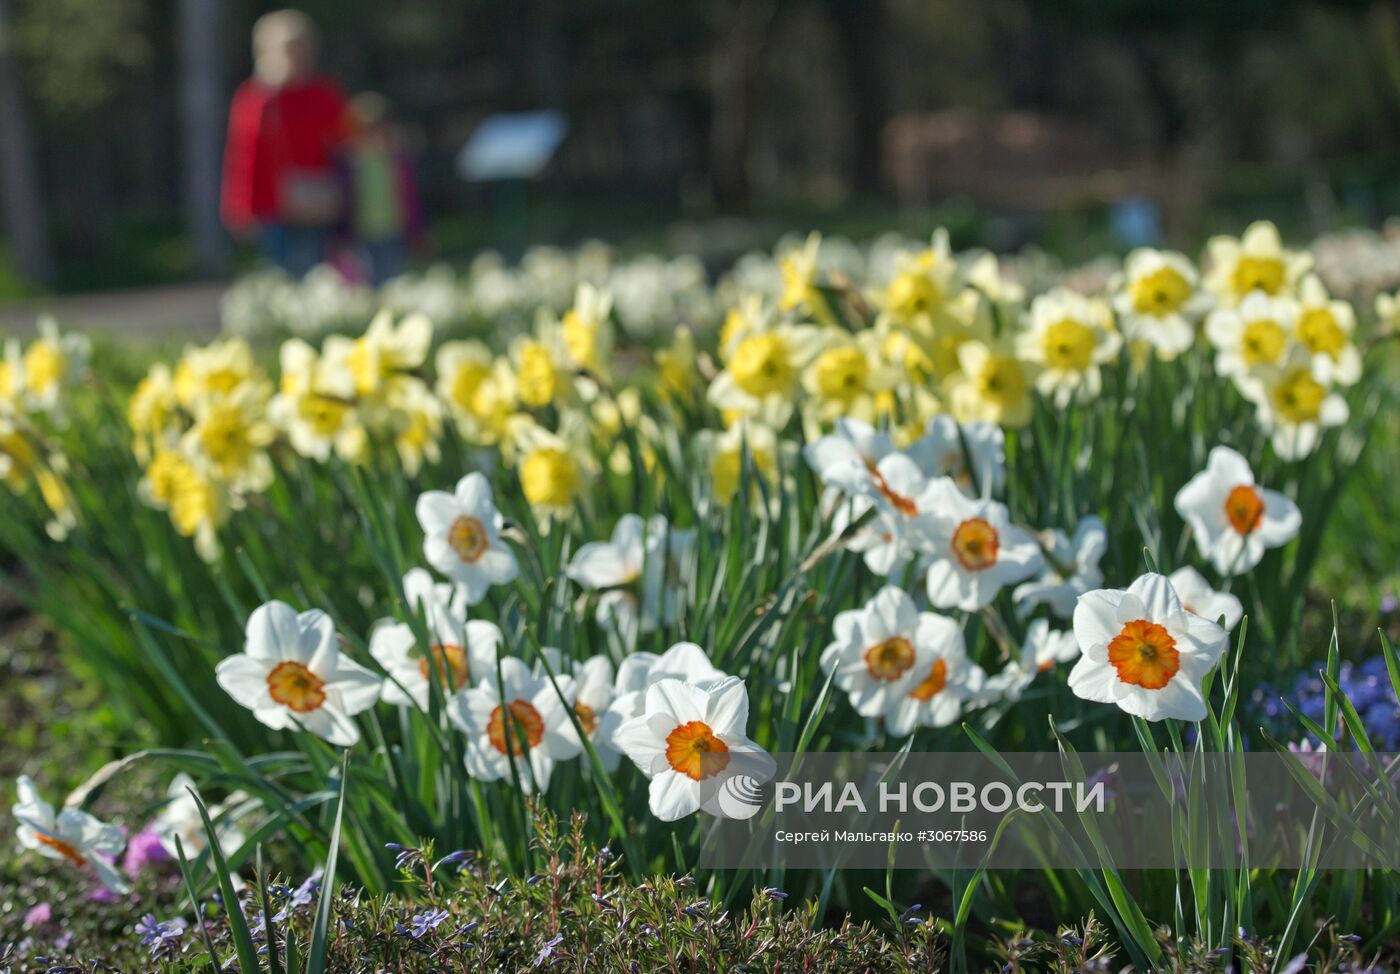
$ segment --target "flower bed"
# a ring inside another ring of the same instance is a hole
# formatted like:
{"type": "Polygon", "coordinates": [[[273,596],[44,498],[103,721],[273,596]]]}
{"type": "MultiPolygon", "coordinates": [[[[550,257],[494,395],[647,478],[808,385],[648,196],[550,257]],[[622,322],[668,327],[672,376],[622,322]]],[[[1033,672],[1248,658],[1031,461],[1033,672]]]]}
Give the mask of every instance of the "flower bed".
{"type": "MultiPolygon", "coordinates": [[[[123,834],[82,811],[109,781],[156,762],[180,779],[148,809],[119,810],[131,835],[149,810],[164,853],[188,858],[188,899],[231,898],[266,845],[282,871],[317,867],[375,897],[397,889],[394,847],[476,850],[506,876],[538,874],[535,809],[587,813],[586,836],[613,849],[631,885],[694,872],[697,923],[775,884],[764,870],[696,870],[720,774],[771,775],[774,754],[919,751],[1242,752],[1305,739],[1363,749],[1392,740],[1381,706],[1396,695],[1390,668],[1365,719],[1347,709],[1340,655],[1308,637],[1304,607],[1329,522],[1377,417],[1390,421],[1390,391],[1369,379],[1367,351],[1393,333],[1394,301],[1381,296],[1375,317],[1334,296],[1267,223],[1210,242],[1204,272],[1181,253],[1135,250],[1094,294],[1051,283],[1029,292],[987,255],[955,256],[943,236],[850,274],[830,263],[817,236],[781,254],[768,275],[746,265],[642,335],[608,289],[582,282],[561,314],[545,298],[496,332],[383,309],[362,332],[289,339],[272,352],[231,336],[152,365],[132,390],[87,363],[84,342],[51,328],[26,348],[11,346],[0,381],[6,508],[0,533],[34,608],[64,636],[65,652],[106,689],[125,740],[155,745],[110,764],[56,808],[25,778],[14,811],[21,845],[129,896],[123,834]],[[1237,703],[1281,672],[1327,666],[1319,713],[1261,731],[1237,703]]],[[[793,872],[781,888],[826,910],[884,912],[897,932],[920,885],[949,901],[938,917],[952,964],[987,958],[1029,888],[1047,905],[1041,933],[1094,911],[1104,928],[1073,934],[1140,966],[1171,962],[1159,925],[1226,957],[1305,948],[1304,924],[1331,915],[1373,951],[1390,935],[1376,906],[1394,891],[1385,871],[1305,874],[1234,866],[1183,879],[1153,872],[1129,883],[1109,866],[1085,873],[979,870],[910,879],[793,872]]],[[[927,966],[931,944],[900,934],[819,940],[927,966]]],[[[176,901],[140,934],[158,951],[189,948],[190,904],[176,901]]],[[[425,896],[406,925],[435,946],[462,910],[425,896]]],[[[567,963],[570,939],[536,943],[533,925],[515,957],[567,963]]],[[[760,896],[753,924],[791,922],[760,896]]]]}

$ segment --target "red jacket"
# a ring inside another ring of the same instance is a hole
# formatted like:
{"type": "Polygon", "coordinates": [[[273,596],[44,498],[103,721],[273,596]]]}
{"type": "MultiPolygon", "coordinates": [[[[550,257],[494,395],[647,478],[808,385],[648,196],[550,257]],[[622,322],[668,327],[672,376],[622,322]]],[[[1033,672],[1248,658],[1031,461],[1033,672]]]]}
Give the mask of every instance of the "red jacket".
{"type": "Polygon", "coordinates": [[[330,79],[314,77],[275,89],[253,77],[240,84],[231,104],[223,170],[222,211],[225,224],[232,231],[246,230],[251,224],[277,221],[282,215],[279,194],[284,174],[288,169],[333,172],[334,154],[345,135],[345,98],[339,87],[330,79]]]}

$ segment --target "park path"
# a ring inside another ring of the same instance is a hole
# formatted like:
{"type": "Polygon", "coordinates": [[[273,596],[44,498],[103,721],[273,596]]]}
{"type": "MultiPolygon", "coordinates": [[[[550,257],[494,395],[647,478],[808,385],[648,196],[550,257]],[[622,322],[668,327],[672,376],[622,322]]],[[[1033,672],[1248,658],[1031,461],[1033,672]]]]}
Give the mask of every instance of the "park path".
{"type": "Polygon", "coordinates": [[[224,280],[75,295],[56,295],[0,303],[0,336],[33,334],[37,315],[51,313],[63,327],[138,339],[173,338],[207,339],[218,332],[220,300],[228,285],[224,280]]]}

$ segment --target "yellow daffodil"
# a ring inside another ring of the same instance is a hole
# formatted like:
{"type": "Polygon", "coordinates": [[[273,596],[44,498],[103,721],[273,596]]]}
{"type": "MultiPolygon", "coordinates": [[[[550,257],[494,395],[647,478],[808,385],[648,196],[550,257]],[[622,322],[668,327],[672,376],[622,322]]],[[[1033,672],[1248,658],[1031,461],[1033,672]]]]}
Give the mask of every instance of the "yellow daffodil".
{"type": "Polygon", "coordinates": [[[1303,278],[1299,288],[1299,307],[1292,338],[1314,359],[1326,380],[1341,386],[1353,386],[1362,376],[1362,356],[1352,340],[1355,327],[1355,316],[1352,306],[1346,301],[1331,298],[1317,276],[1310,274],[1303,278]]]}
{"type": "Polygon", "coordinates": [[[400,377],[422,366],[426,361],[432,338],[433,324],[424,314],[409,314],[395,324],[392,312],[386,309],[375,316],[365,334],[353,340],[340,336],[331,336],[326,340],[323,351],[330,368],[347,370],[352,378],[355,393],[362,398],[385,398],[394,394],[393,386],[400,377]]]}
{"type": "Polygon", "coordinates": [[[612,297],[608,291],[595,288],[586,282],[579,285],[573,305],[562,317],[560,326],[564,345],[569,359],[576,368],[585,370],[599,377],[607,377],[614,339],[611,321],[612,297]]]}
{"type": "Polygon", "coordinates": [[[632,453],[628,443],[623,437],[624,428],[635,432],[645,469],[650,473],[656,470],[656,454],[653,444],[660,439],[660,430],[654,419],[644,414],[640,391],[634,388],[624,388],[614,396],[600,396],[591,403],[590,412],[596,432],[596,439],[601,444],[614,444],[607,456],[607,466],[613,473],[624,476],[632,472],[632,453]]]}
{"type": "Polygon", "coordinates": [[[1258,291],[1271,298],[1291,294],[1301,278],[1312,267],[1312,256],[1305,252],[1295,252],[1284,249],[1277,228],[1271,222],[1259,221],[1249,226],[1241,238],[1215,236],[1206,244],[1211,267],[1205,279],[1207,287],[1222,306],[1231,307],[1238,306],[1250,293],[1258,291]]]}
{"type": "Polygon", "coordinates": [[[881,303],[886,314],[897,323],[907,325],[917,322],[931,323],[961,288],[957,264],[952,255],[946,230],[940,228],[934,235],[930,248],[916,252],[901,252],[895,255],[894,273],[883,291],[881,303]]]}
{"type": "Polygon", "coordinates": [[[1350,413],[1346,401],[1332,389],[1322,368],[1301,346],[1295,346],[1283,363],[1254,369],[1241,389],[1256,405],[1260,424],[1270,435],[1275,452],[1284,460],[1300,460],[1312,453],[1326,430],[1345,423],[1350,413]]]}
{"type": "Polygon", "coordinates": [[[52,412],[60,407],[62,395],[70,379],[85,367],[89,352],[89,344],[85,335],[73,332],[65,334],[60,332],[55,321],[50,316],[43,316],[38,321],[39,335],[24,352],[22,360],[22,387],[27,407],[35,411],[52,412]]]}
{"type": "Polygon", "coordinates": [[[441,459],[440,445],[443,413],[441,403],[421,380],[409,377],[398,383],[392,407],[395,416],[394,431],[394,443],[405,474],[410,477],[416,476],[425,461],[435,463],[441,459]]]}
{"type": "Polygon", "coordinates": [[[790,412],[799,390],[801,373],[821,350],[824,343],[823,331],[815,326],[782,323],[765,330],[747,332],[734,338],[723,370],[710,385],[706,398],[717,408],[741,415],[754,415],[766,409],[790,412]]]}
{"type": "Polygon", "coordinates": [[[696,345],[694,335],[688,327],[681,325],[675,329],[670,345],[655,352],[655,365],[661,380],[661,388],[664,394],[675,400],[686,401],[691,398],[700,378],[697,363],[696,345]]]}
{"type": "Polygon", "coordinates": [[[568,407],[576,401],[575,370],[571,363],[560,325],[543,314],[533,334],[517,338],[510,346],[510,360],[514,370],[515,392],[520,404],[531,409],[541,409],[552,405],[558,408],[568,407]]]}
{"type": "Polygon", "coordinates": [[[1028,319],[1028,328],[1017,336],[1016,347],[1021,358],[1039,367],[1035,381],[1036,389],[1062,409],[1074,399],[1092,399],[1099,394],[1101,387],[1100,366],[1116,358],[1121,345],[1121,336],[1114,330],[1111,310],[1105,301],[1088,298],[1062,287],[1058,287],[1032,301],[1028,319]]]}
{"type": "Polygon", "coordinates": [[[900,372],[880,357],[880,337],[875,331],[865,331],[853,336],[841,331],[834,331],[823,343],[823,348],[803,372],[802,384],[810,400],[812,417],[824,423],[845,416],[858,418],[871,423],[881,410],[878,400],[879,394],[892,391],[900,372]]]}
{"type": "Polygon", "coordinates": [[[13,419],[0,416],[0,478],[15,494],[26,490],[37,463],[37,454],[29,438],[13,419]]]}
{"type": "Polygon", "coordinates": [[[173,525],[181,536],[194,538],[198,554],[208,561],[214,560],[218,553],[217,529],[226,521],[229,511],[228,501],[220,487],[199,469],[198,465],[177,449],[157,449],[138,486],[138,494],[149,506],[168,512],[173,525]]]}
{"type": "Polygon", "coordinates": [[[1164,361],[1171,361],[1191,347],[1195,339],[1195,324],[1212,303],[1209,295],[1199,290],[1197,270],[1185,256],[1177,252],[1140,248],[1129,253],[1113,299],[1125,339],[1130,343],[1140,343],[1164,361]]]}
{"type": "Polygon", "coordinates": [[[984,421],[1012,427],[1026,425],[1031,419],[1033,403],[1031,393],[1035,369],[1019,360],[1006,342],[994,343],[967,341],[958,347],[959,371],[947,380],[947,399],[952,415],[960,422],[984,421]]]}
{"type": "Polygon", "coordinates": [[[324,462],[333,453],[354,463],[363,460],[368,444],[366,431],[360,423],[354,403],[353,380],[347,371],[326,368],[314,348],[299,338],[284,342],[280,350],[281,379],[278,393],[268,404],[268,418],[285,432],[292,447],[301,455],[324,462]]]}
{"type": "Polygon", "coordinates": [[[777,437],[769,427],[756,423],[744,422],[733,425],[722,433],[706,431],[701,434],[700,444],[702,455],[708,456],[708,470],[713,498],[718,504],[728,505],[737,493],[742,480],[745,451],[751,460],[754,473],[770,483],[776,483],[778,471],[778,450],[777,437]]]}
{"type": "Polygon", "coordinates": [[[1219,308],[1212,312],[1206,321],[1205,334],[1217,351],[1215,368],[1220,375],[1242,380],[1253,370],[1280,364],[1288,353],[1299,311],[1297,301],[1287,296],[1272,298],[1258,290],[1246,296],[1237,307],[1219,308]]]}
{"type": "Polygon", "coordinates": [[[0,415],[12,414],[21,409],[20,400],[24,375],[20,345],[17,339],[8,339],[4,344],[0,356],[0,415]]]}
{"type": "Polygon", "coordinates": [[[141,463],[148,461],[153,444],[167,440],[183,431],[184,422],[180,414],[179,403],[171,370],[163,363],[156,363],[138,384],[129,401],[127,411],[129,425],[134,433],[133,452],[141,463]]]}
{"type": "Polygon", "coordinates": [[[179,403],[187,409],[210,396],[228,396],[244,384],[261,378],[261,372],[256,368],[251,348],[242,338],[232,338],[213,342],[203,347],[188,347],[175,368],[173,380],[176,397],[179,403]]]}
{"type": "Polygon", "coordinates": [[[264,382],[248,382],[225,396],[204,400],[194,411],[195,424],[181,438],[181,447],[187,455],[199,458],[211,478],[235,491],[260,492],[272,482],[273,471],[266,449],[276,436],[276,429],[267,418],[268,388],[264,382]]]}
{"type": "Polygon", "coordinates": [[[807,238],[803,246],[791,251],[779,259],[779,266],[782,282],[782,289],[778,304],[780,311],[805,311],[814,317],[823,320],[829,319],[831,314],[824,295],[819,288],[820,273],[818,263],[821,238],[820,233],[813,232],[807,238]]]}
{"type": "Polygon", "coordinates": [[[527,502],[540,513],[562,517],[571,512],[589,485],[594,472],[592,457],[587,441],[586,419],[576,413],[568,413],[561,420],[559,432],[552,432],[524,417],[514,424],[510,433],[522,490],[527,502]]]}

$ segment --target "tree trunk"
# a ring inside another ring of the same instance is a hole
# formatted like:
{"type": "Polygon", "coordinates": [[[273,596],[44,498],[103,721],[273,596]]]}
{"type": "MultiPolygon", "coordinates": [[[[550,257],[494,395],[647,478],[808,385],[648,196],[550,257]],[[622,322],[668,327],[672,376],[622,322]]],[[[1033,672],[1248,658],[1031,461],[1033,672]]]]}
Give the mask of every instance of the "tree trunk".
{"type": "Polygon", "coordinates": [[[709,138],[710,175],[715,199],[722,204],[741,204],[747,202],[750,190],[748,172],[754,110],[756,76],[770,21],[774,13],[773,4],[758,0],[742,0],[735,6],[725,8],[725,16],[719,17],[720,29],[715,39],[710,71],[711,119],[709,138]]]}
{"type": "Polygon", "coordinates": [[[221,226],[219,212],[222,139],[227,98],[224,81],[221,37],[224,24],[224,0],[180,0],[178,14],[180,72],[179,77],[184,209],[186,230],[194,247],[200,272],[209,275],[221,273],[227,265],[227,242],[221,226]]]}
{"type": "Polygon", "coordinates": [[[850,174],[851,186],[858,191],[870,193],[880,189],[881,147],[884,127],[889,117],[889,102],[885,67],[888,62],[890,46],[886,31],[884,0],[837,0],[831,8],[839,41],[850,93],[853,113],[851,131],[853,141],[850,174]]]}
{"type": "Polygon", "coordinates": [[[52,256],[36,161],[36,148],[12,50],[12,26],[8,0],[0,0],[0,194],[10,243],[18,269],[27,278],[41,282],[51,281],[53,270],[52,256]]]}

